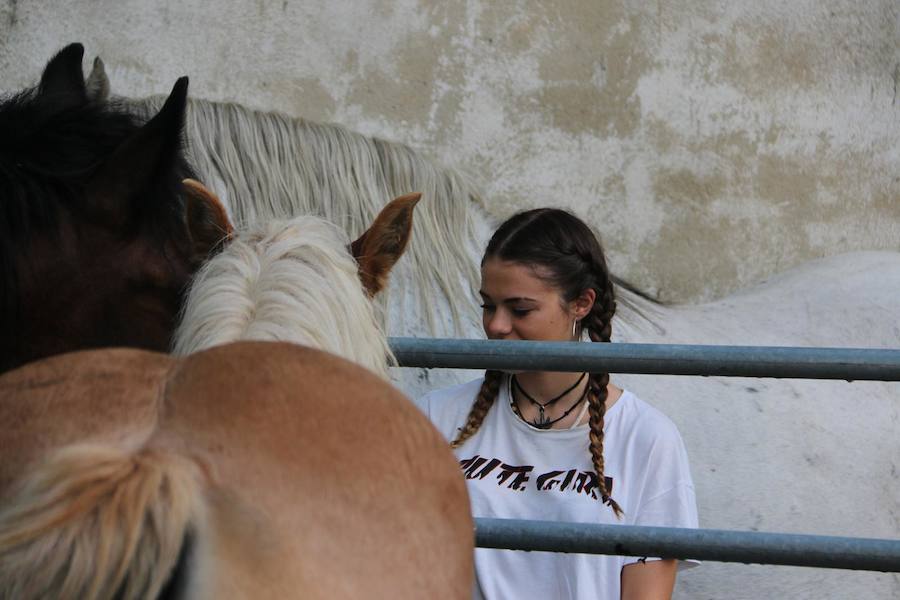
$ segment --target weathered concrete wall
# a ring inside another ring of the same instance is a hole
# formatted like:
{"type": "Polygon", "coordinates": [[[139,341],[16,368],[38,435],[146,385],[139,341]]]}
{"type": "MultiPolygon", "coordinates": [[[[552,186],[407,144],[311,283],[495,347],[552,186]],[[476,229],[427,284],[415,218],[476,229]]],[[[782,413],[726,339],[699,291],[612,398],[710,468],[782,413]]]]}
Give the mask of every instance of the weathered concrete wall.
{"type": "Polygon", "coordinates": [[[161,2],[110,0],[76,3],[0,0],[0,88],[10,91],[34,82],[48,57],[67,42],[82,41],[89,56],[102,55],[117,93],[137,95],[167,92],[177,75],[191,75],[191,94],[345,124],[358,131],[412,144],[450,165],[465,168],[483,184],[490,211],[500,218],[518,209],[544,204],[567,206],[588,217],[604,235],[616,271],[667,300],[714,298],[808,259],[856,249],[900,249],[900,5],[895,0],[695,1],[691,2],[606,0],[523,2],[405,0],[259,1],[240,0],[161,2]]]}

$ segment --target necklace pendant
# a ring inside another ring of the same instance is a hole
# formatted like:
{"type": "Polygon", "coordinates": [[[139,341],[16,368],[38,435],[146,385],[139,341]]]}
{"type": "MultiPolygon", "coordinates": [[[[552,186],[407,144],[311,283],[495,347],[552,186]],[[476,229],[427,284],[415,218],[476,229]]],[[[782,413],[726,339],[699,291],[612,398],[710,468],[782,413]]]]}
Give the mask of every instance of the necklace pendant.
{"type": "Polygon", "coordinates": [[[531,422],[534,426],[540,429],[549,429],[553,422],[548,419],[544,411],[544,407],[539,405],[539,414],[536,420],[531,422]]]}

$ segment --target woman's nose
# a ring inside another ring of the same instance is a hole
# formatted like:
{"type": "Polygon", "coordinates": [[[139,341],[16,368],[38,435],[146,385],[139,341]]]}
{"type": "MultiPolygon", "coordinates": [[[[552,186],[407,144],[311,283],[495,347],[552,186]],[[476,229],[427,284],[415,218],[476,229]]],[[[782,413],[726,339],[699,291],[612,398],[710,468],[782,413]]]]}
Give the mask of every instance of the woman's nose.
{"type": "Polygon", "coordinates": [[[484,320],[484,327],[487,337],[491,339],[500,338],[509,334],[511,330],[511,322],[507,315],[505,315],[503,311],[497,310],[491,315],[485,315],[484,320]]]}

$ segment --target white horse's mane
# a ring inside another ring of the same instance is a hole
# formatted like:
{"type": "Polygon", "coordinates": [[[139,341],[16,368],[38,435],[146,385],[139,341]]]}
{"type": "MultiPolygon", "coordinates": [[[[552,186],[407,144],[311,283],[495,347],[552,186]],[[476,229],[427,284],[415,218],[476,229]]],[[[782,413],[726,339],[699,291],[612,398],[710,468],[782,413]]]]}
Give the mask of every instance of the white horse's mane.
{"type": "MultiPolygon", "coordinates": [[[[470,180],[454,170],[441,167],[408,146],[355,133],[339,125],[319,123],[274,112],[255,111],[236,104],[191,99],[188,106],[186,129],[191,159],[201,180],[219,194],[238,230],[254,222],[311,214],[326,218],[354,238],[361,234],[388,200],[414,191],[423,193],[417,209],[412,240],[393,280],[401,294],[414,294],[419,306],[430,306],[436,296],[446,300],[454,324],[469,318],[479,282],[477,263],[484,242],[478,228],[489,224],[479,221],[473,206],[483,207],[479,193],[470,180]]],[[[132,109],[151,115],[165,98],[152,97],[139,100],[124,100],[132,109]]],[[[432,311],[422,313],[432,334],[440,332],[432,311]]],[[[383,307],[387,305],[386,293],[379,298],[383,307]]]]}
{"type": "Polygon", "coordinates": [[[327,351],[357,363],[387,378],[387,365],[393,358],[371,300],[366,294],[359,279],[357,263],[348,250],[350,240],[343,230],[321,218],[307,216],[292,219],[260,222],[237,235],[222,252],[208,261],[193,280],[175,336],[174,354],[184,355],[217,345],[240,340],[288,341],[327,351]]]}
{"type": "MultiPolygon", "coordinates": [[[[396,329],[419,335],[408,326],[424,321],[428,334],[459,336],[480,325],[477,315],[477,290],[480,284],[479,261],[492,226],[475,183],[455,170],[437,165],[409,146],[359,134],[340,125],[319,123],[278,113],[253,110],[237,104],[191,99],[188,106],[187,127],[190,156],[203,182],[217,190],[238,230],[251,223],[306,214],[322,216],[356,238],[390,198],[415,191],[424,193],[416,211],[414,230],[403,260],[396,267],[391,282],[399,297],[378,296],[384,318],[388,304],[403,305],[403,297],[414,297],[414,305],[394,312],[402,320],[396,329]],[[435,304],[447,308],[449,318],[440,324],[435,304]]],[[[617,285],[619,303],[618,322],[628,327],[645,325],[655,303],[617,285]]],[[[164,100],[163,96],[127,101],[137,111],[152,115],[164,100]]]]}

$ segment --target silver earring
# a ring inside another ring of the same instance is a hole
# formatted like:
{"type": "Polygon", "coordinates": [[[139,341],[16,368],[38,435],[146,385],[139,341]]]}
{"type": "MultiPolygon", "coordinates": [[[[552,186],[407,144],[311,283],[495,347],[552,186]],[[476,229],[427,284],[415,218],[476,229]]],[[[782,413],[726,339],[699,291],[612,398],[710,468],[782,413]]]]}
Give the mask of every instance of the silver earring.
{"type": "Polygon", "coordinates": [[[572,338],[573,340],[577,340],[576,333],[576,329],[578,321],[576,318],[575,320],[573,320],[572,334],[572,338]]]}

